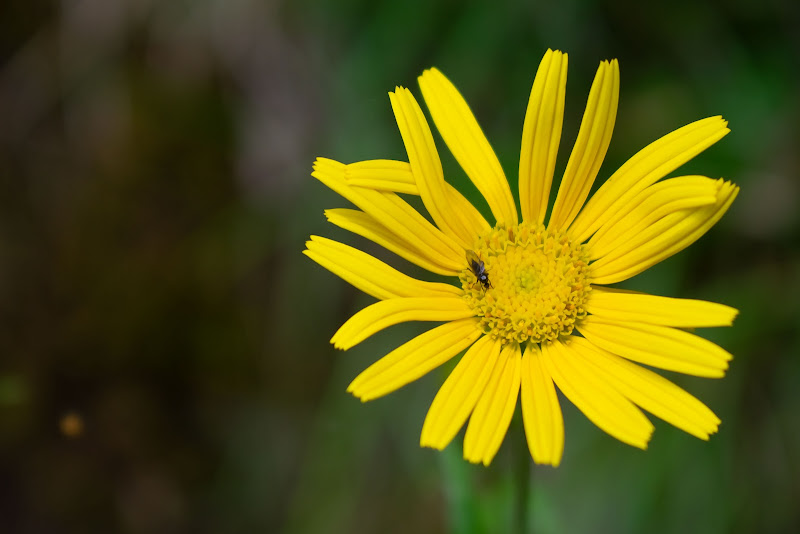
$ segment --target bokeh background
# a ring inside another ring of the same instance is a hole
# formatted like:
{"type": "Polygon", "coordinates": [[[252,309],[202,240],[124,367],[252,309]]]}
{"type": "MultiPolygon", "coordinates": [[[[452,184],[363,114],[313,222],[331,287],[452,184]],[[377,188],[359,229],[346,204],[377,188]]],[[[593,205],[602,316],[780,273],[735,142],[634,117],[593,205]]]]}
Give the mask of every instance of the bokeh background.
{"type": "MultiPolygon", "coordinates": [[[[325,223],[323,209],[348,205],[309,176],[316,155],[346,161],[405,157],[386,94],[400,83],[419,93],[415,80],[425,67],[439,66],[466,96],[511,178],[516,176],[523,114],[538,62],[548,46],[570,53],[566,111],[557,176],[563,171],[599,60],[620,58],[622,85],[618,119],[600,181],[647,143],[695,119],[722,113],[733,133],[678,171],[733,179],[743,190],[726,217],[694,246],[623,286],[666,295],[705,298],[740,308],[735,327],[701,332],[736,355],[726,379],[708,380],[669,375],[710,405],[724,420],[718,435],[703,443],[659,421],[648,452],[632,449],[603,434],[565,401],[566,451],[561,468],[534,468],[529,510],[536,532],[800,532],[800,175],[800,4],[787,0],[599,4],[585,0],[519,3],[233,0],[63,0],[59,2],[4,2],[0,10],[0,524],[3,532],[35,533],[268,532],[504,532],[511,524],[515,449],[525,445],[517,419],[490,469],[461,461],[461,436],[443,453],[417,447],[426,410],[447,370],[437,372],[385,398],[363,405],[344,391],[359,371],[422,328],[415,324],[393,327],[346,353],[334,352],[327,339],[348,316],[371,301],[300,254],[310,233],[341,239],[390,259],[372,246],[325,223]]],[[[466,179],[437,136],[447,176],[458,186],[466,179]]],[[[422,274],[402,261],[389,260],[410,274],[422,274]]]]}

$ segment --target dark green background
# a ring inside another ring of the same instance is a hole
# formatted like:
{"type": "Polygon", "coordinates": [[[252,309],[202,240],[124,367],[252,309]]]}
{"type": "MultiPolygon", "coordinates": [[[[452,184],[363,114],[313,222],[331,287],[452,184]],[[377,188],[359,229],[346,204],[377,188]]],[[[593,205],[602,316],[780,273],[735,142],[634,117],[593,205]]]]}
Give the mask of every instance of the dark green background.
{"type": "MultiPolygon", "coordinates": [[[[363,405],[344,392],[357,373],[424,326],[394,326],[346,353],[335,352],[327,341],[344,319],[371,301],[300,254],[308,234],[338,238],[390,259],[372,246],[325,223],[323,209],[348,205],[309,176],[316,155],[346,161],[405,157],[386,93],[401,83],[419,95],[415,77],[436,65],[456,84],[471,106],[514,183],[524,111],[538,62],[548,46],[570,53],[567,104],[557,176],[563,171],[599,61],[619,57],[622,85],[616,130],[599,181],[654,139],[699,118],[722,113],[733,133],[678,171],[733,179],[743,190],[725,218],[694,246],[624,285],[654,293],[719,301],[742,310],[733,328],[701,332],[736,355],[723,381],[669,375],[707,403],[724,422],[708,444],[659,422],[648,452],[630,448],[603,434],[565,401],[566,447],[561,468],[534,468],[531,511],[536,532],[800,532],[800,249],[798,245],[800,106],[800,4],[789,0],[597,4],[589,1],[533,2],[509,6],[479,2],[340,2],[219,0],[173,2],[84,0],[47,3],[4,3],[0,13],[0,519],[3,532],[291,532],[504,532],[510,523],[513,453],[525,444],[517,419],[490,469],[461,462],[461,435],[443,454],[417,447],[422,421],[445,372],[437,372],[385,398],[363,405]],[[84,431],[73,439],[61,434],[58,421],[71,412],[83,418],[84,431]]],[[[447,177],[463,185],[464,176],[437,136],[447,177]]],[[[402,261],[390,260],[409,274],[423,275],[402,261]]]]}

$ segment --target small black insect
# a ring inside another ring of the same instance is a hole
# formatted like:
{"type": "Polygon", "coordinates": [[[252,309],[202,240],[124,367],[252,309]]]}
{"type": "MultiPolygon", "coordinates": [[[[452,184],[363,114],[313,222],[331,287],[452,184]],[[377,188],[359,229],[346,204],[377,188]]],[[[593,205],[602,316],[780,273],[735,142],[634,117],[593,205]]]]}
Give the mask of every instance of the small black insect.
{"type": "Polygon", "coordinates": [[[478,282],[482,285],[485,290],[493,287],[490,281],[483,262],[473,250],[466,250],[466,256],[471,272],[475,275],[478,282]]]}

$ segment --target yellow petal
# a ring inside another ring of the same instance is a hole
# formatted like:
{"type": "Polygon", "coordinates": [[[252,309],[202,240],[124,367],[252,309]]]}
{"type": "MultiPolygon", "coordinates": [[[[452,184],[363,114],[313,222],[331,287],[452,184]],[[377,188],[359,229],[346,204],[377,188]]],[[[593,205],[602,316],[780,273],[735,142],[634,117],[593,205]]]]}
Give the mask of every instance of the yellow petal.
{"type": "Polygon", "coordinates": [[[672,132],[647,146],[631,158],[604,183],[593,196],[571,226],[571,231],[575,240],[582,242],[586,240],[602,225],[628,204],[633,197],[646,187],[656,182],[716,142],[728,133],[727,122],[718,116],[697,121],[672,132]]]}
{"type": "Polygon", "coordinates": [[[522,359],[521,384],[521,405],[525,431],[530,452],[536,463],[558,466],[563,455],[564,439],[564,427],[563,418],[553,381],[542,360],[541,350],[538,345],[529,344],[522,359]]]}
{"type": "Polygon", "coordinates": [[[347,245],[320,236],[311,236],[311,240],[306,242],[307,248],[304,252],[308,257],[360,290],[381,300],[402,297],[431,297],[436,298],[457,297],[462,290],[449,284],[422,281],[409,277],[370,255],[347,245]]]}
{"type": "Polygon", "coordinates": [[[523,127],[519,174],[519,185],[522,219],[526,221],[543,223],[546,213],[562,128],[566,85],[568,56],[558,51],[547,50],[540,64],[532,87],[523,127]]]}
{"type": "Polygon", "coordinates": [[[653,425],[641,411],[610,384],[585,367],[569,343],[563,343],[558,340],[542,346],[543,361],[559,389],[598,427],[617,439],[630,445],[645,449],[654,429],[653,425]]]}
{"type": "Polygon", "coordinates": [[[424,205],[439,228],[465,249],[471,248],[482,228],[466,226],[469,218],[458,216],[451,206],[451,196],[458,193],[448,189],[444,180],[441,164],[433,139],[432,134],[422,111],[410,91],[405,88],[397,87],[395,92],[389,93],[391,103],[395,116],[409,159],[410,164],[424,205]]]}
{"type": "Polygon", "coordinates": [[[470,179],[485,198],[497,222],[515,226],[518,222],[516,208],[512,194],[500,163],[466,102],[451,82],[437,69],[433,68],[424,72],[419,81],[423,96],[438,130],[453,154],[470,179]]]}
{"type": "Polygon", "coordinates": [[[677,211],[711,205],[715,204],[721,185],[721,181],[699,176],[685,176],[662,181],[650,186],[635,196],[628,205],[617,212],[616,216],[606,222],[592,237],[588,242],[591,259],[596,259],[604,256],[662,218],[677,211]]]}
{"type": "Polygon", "coordinates": [[[379,190],[418,195],[419,193],[410,165],[406,162],[390,160],[369,160],[346,165],[345,172],[345,179],[349,185],[357,187],[364,187],[379,190]]]}
{"type": "Polygon", "coordinates": [[[443,324],[410,340],[376,362],[364,371],[350,383],[347,391],[365,402],[386,395],[415,380],[442,364],[475,342],[482,334],[476,319],[468,318],[443,324]]]}
{"type": "MultiPolygon", "coordinates": [[[[444,182],[444,195],[452,217],[462,226],[469,229],[479,235],[491,228],[478,210],[453,186],[444,182]]],[[[410,165],[402,162],[393,163],[402,163],[407,166],[409,172],[401,177],[396,172],[393,177],[388,173],[378,179],[367,177],[367,173],[360,171],[353,173],[355,177],[348,179],[351,184],[357,186],[369,187],[377,190],[390,191],[419,195],[416,178],[410,170],[410,165]],[[408,185],[405,180],[412,179],[412,184],[408,185]]]]}
{"type": "Polygon", "coordinates": [[[715,378],[722,377],[732,356],[722,348],[707,340],[679,329],[657,325],[616,320],[590,315],[578,324],[578,329],[582,335],[595,345],[615,354],[650,366],[686,374],[715,378]]]}
{"type": "Polygon", "coordinates": [[[474,232],[474,237],[485,234],[491,228],[484,217],[480,213],[458,190],[448,183],[445,183],[445,195],[451,212],[454,218],[458,219],[461,226],[468,228],[470,232],[474,232]]]}
{"type": "Polygon", "coordinates": [[[374,334],[390,326],[404,322],[413,321],[450,321],[474,316],[474,310],[460,296],[453,295],[446,297],[402,298],[394,298],[373,304],[361,310],[344,323],[331,339],[331,343],[338,349],[347,350],[374,334]]]}
{"type": "Polygon", "coordinates": [[[587,105],[576,141],[559,188],[549,223],[549,228],[560,229],[568,228],[577,215],[586,200],[606,154],[615,124],[619,94],[619,69],[617,59],[610,62],[602,61],[596,75],[588,99],[587,105]]]}
{"type": "Polygon", "coordinates": [[[442,450],[449,444],[466,421],[484,390],[500,354],[501,342],[484,335],[470,347],[438,392],[431,405],[423,426],[419,445],[442,450]]]}
{"type": "MultiPolygon", "coordinates": [[[[383,191],[419,195],[416,178],[412,172],[410,163],[391,160],[368,160],[345,165],[344,178],[348,185],[355,187],[360,187],[383,191]]],[[[444,183],[445,196],[455,217],[463,220],[460,224],[475,229],[480,233],[489,229],[489,225],[477,209],[449,183],[444,183]]]]}
{"type": "Polygon", "coordinates": [[[589,341],[583,338],[573,337],[569,343],[580,364],[633,402],[654,415],[701,439],[707,440],[709,436],[717,431],[720,420],[710,409],[697,399],[670,381],[651,371],[592,345],[589,341]]]}
{"type": "Polygon", "coordinates": [[[666,216],[646,227],[644,221],[634,227],[631,237],[607,254],[590,265],[592,284],[611,284],[625,280],[643,271],[689,246],[709,230],[722,216],[728,209],[738,193],[739,188],[729,182],[723,182],[715,204],[698,208],[681,210],[666,216]]]}
{"type": "Polygon", "coordinates": [[[429,260],[455,274],[464,269],[465,248],[443,233],[403,200],[396,193],[349,186],[345,178],[345,165],[327,158],[317,158],[312,175],[333,190],[354,204],[406,243],[413,243],[415,248],[429,260]]]}
{"type": "Polygon", "coordinates": [[[666,297],[602,287],[593,287],[586,305],[586,311],[593,315],[619,322],[633,321],[666,326],[688,328],[730,326],[738,313],[736,309],[724,305],[706,301],[666,297]]]}
{"type": "Polygon", "coordinates": [[[451,268],[447,268],[432,261],[411,243],[402,239],[382,225],[369,215],[359,210],[340,208],[325,210],[325,215],[329,222],[344,229],[366,238],[380,245],[407,260],[431,272],[448,276],[458,275],[458,271],[451,268]]]}
{"type": "Polygon", "coordinates": [[[489,380],[473,412],[468,425],[464,441],[464,458],[473,463],[481,462],[488,466],[500,448],[515,410],[520,387],[521,371],[521,352],[518,344],[510,343],[503,348],[489,380]]]}

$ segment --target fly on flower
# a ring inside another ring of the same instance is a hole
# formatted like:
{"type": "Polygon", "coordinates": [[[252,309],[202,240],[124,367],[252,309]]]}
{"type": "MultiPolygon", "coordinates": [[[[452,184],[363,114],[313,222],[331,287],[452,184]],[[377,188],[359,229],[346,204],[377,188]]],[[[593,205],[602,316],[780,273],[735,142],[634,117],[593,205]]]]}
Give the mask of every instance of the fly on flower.
{"type": "Polygon", "coordinates": [[[492,286],[485,268],[484,263],[473,250],[466,250],[466,257],[469,267],[469,268],[476,278],[476,282],[480,283],[484,289],[490,289],[492,286]]]}
{"type": "Polygon", "coordinates": [[[380,159],[347,164],[324,158],[315,160],[313,176],[357,207],[326,210],[329,222],[364,237],[432,273],[449,277],[452,283],[417,281],[357,248],[312,235],[304,254],[378,300],[349,318],[330,340],[336,348],[347,350],[384,328],[406,321],[433,321],[443,323],[401,345],[357,376],[347,390],[363,401],[379,398],[411,382],[465,351],[433,400],[422,428],[421,445],[443,450],[466,424],[464,458],[489,465],[502,443],[519,400],[529,449],[535,463],[559,465],[564,448],[564,424],[556,387],[602,430],[633,447],[646,448],[654,428],[642,409],[705,441],[717,431],[720,419],[699,400],[649,368],[713,378],[724,376],[732,355],[688,329],[731,325],[738,311],[722,304],[621,290],[609,286],[628,279],[688,247],[724,216],[739,188],[726,180],[693,175],[664,178],[729,133],[726,121],[717,116],[696,121],[658,139],[634,155],[588,198],[610,143],[618,108],[619,70],[616,60],[601,62],[590,91],[583,119],[551,209],[548,205],[561,135],[568,55],[548,49],[536,73],[523,125],[519,171],[519,209],[499,162],[465,100],[438,69],[425,70],[419,80],[425,102],[444,141],[491,209],[489,221],[445,178],[427,119],[409,90],[398,86],[389,96],[409,162],[380,159]],[[399,195],[419,195],[432,223],[399,195]]]}

